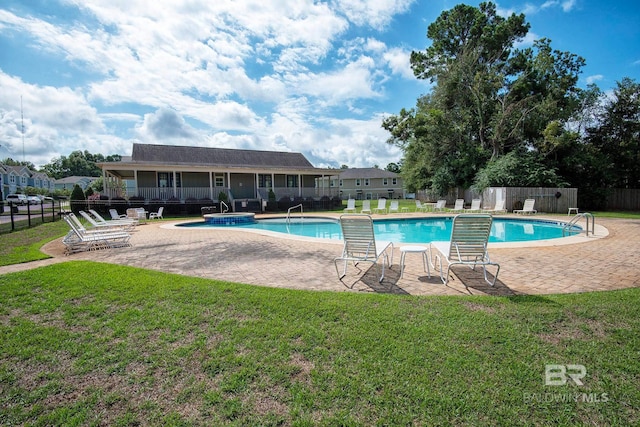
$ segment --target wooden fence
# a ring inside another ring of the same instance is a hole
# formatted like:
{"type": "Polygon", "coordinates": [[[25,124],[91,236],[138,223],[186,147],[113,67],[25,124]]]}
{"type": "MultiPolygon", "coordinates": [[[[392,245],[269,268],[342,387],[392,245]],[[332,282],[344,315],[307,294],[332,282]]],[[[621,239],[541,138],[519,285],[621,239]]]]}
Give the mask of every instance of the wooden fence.
{"type": "Polygon", "coordinates": [[[509,211],[516,209],[521,209],[525,199],[535,199],[535,204],[534,208],[539,212],[550,213],[567,213],[569,208],[578,207],[577,200],[577,188],[528,187],[492,187],[487,189],[481,194],[469,189],[455,189],[451,191],[445,196],[439,196],[425,192],[418,192],[417,197],[423,200],[427,200],[432,201],[443,198],[447,200],[447,205],[453,205],[456,199],[462,198],[465,200],[465,204],[469,205],[474,198],[482,198],[482,208],[490,209],[494,208],[497,200],[501,199],[505,200],[505,208],[509,211]]]}
{"type": "Polygon", "coordinates": [[[605,210],[619,210],[640,211],[640,189],[609,189],[602,192],[606,194],[605,210]]]}

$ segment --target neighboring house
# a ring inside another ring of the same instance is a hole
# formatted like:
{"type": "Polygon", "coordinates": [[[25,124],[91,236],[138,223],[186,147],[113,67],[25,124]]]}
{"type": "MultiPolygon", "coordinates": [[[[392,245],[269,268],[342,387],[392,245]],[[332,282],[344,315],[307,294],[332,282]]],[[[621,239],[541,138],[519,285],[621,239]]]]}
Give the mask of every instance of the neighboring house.
{"type": "Polygon", "coordinates": [[[122,157],[122,161],[101,163],[97,164],[103,170],[104,184],[104,193],[110,197],[142,197],[148,200],[164,200],[173,199],[184,200],[192,198],[217,200],[220,193],[224,192],[231,199],[244,199],[267,200],[269,190],[273,190],[277,199],[285,197],[319,198],[323,196],[332,196],[330,188],[318,186],[324,182],[321,178],[333,174],[335,170],[315,168],[301,153],[198,147],[144,144],[133,144],[132,157],[122,157]]]}
{"type": "Polygon", "coordinates": [[[339,194],[342,199],[354,198],[359,200],[366,199],[370,200],[379,198],[398,199],[405,198],[402,178],[396,173],[377,168],[351,168],[340,170],[339,174],[331,177],[328,185],[332,188],[339,188],[339,194]]]}
{"type": "Polygon", "coordinates": [[[83,191],[87,189],[93,181],[95,181],[99,177],[77,176],[72,176],[68,177],[55,180],[54,188],[57,190],[64,190],[73,191],[73,189],[76,184],[80,186],[83,191]]]}
{"type": "Polygon", "coordinates": [[[2,199],[6,198],[7,195],[19,192],[24,193],[27,187],[32,187],[46,190],[48,193],[53,191],[53,184],[55,180],[40,172],[33,171],[25,166],[12,166],[0,164],[0,188],[2,191],[2,199]]]}

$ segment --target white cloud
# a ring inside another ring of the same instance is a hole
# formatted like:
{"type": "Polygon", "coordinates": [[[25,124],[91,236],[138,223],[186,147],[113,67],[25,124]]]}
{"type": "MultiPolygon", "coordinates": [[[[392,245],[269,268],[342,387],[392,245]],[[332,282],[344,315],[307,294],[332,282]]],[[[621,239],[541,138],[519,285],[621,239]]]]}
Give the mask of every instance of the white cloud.
{"type": "Polygon", "coordinates": [[[586,83],[589,84],[596,83],[596,82],[601,80],[604,79],[604,76],[599,74],[597,75],[587,76],[585,79],[586,83]]]}
{"type": "Polygon", "coordinates": [[[109,154],[129,154],[132,141],[197,143],[230,147],[306,151],[321,164],[347,163],[351,166],[369,166],[380,162],[376,156],[388,156],[379,117],[363,120],[330,118],[336,109],[358,116],[371,113],[360,101],[382,99],[391,74],[414,80],[408,61],[410,52],[381,42],[369,33],[384,30],[397,15],[407,12],[414,0],[334,0],[327,2],[292,0],[271,1],[249,0],[234,2],[198,0],[187,2],[159,1],[151,5],[145,0],[65,0],[66,7],[77,7],[81,14],[75,21],[54,21],[43,15],[19,15],[0,9],[0,27],[28,40],[28,48],[60,60],[60,74],[81,70],[90,82],[79,87],[32,85],[0,72],[1,139],[12,147],[21,145],[21,134],[16,128],[19,97],[24,94],[25,124],[25,144],[38,165],[50,162],[52,158],[79,149],[109,154]],[[327,144],[343,143],[348,147],[319,149],[327,144]],[[344,160],[325,158],[335,152],[344,160]]]}
{"type": "Polygon", "coordinates": [[[367,25],[377,30],[381,30],[389,24],[394,15],[401,14],[408,11],[414,0],[335,0],[336,7],[347,16],[349,20],[359,26],[363,26],[367,25]]]}

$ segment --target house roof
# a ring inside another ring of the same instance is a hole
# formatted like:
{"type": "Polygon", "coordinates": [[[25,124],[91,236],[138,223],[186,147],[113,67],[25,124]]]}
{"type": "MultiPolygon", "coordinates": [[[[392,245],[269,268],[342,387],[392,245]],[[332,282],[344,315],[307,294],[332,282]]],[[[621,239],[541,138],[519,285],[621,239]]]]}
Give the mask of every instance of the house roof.
{"type": "Polygon", "coordinates": [[[99,178],[100,177],[80,176],[71,176],[63,178],[54,180],[56,184],[73,184],[84,181],[92,182],[99,178]]]}
{"type": "Polygon", "coordinates": [[[395,178],[399,177],[399,174],[382,169],[376,168],[350,168],[348,169],[344,169],[339,172],[340,179],[350,179],[367,178],[371,179],[380,178],[395,178]]]}
{"type": "Polygon", "coordinates": [[[305,168],[314,169],[313,165],[300,153],[233,149],[204,147],[140,144],[134,143],[132,152],[131,161],[137,163],[172,164],[180,164],[233,167],[259,167],[272,168],[270,167],[305,169],[305,168]]]}

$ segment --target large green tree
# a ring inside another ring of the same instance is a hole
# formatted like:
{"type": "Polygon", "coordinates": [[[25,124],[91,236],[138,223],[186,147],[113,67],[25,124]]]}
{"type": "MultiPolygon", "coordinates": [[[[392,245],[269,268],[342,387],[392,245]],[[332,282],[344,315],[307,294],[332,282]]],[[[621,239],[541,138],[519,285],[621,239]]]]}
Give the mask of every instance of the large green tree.
{"type": "MultiPolygon", "coordinates": [[[[514,43],[526,36],[529,26],[523,15],[499,16],[493,3],[487,2],[476,7],[460,5],[442,13],[428,28],[427,35],[433,42],[424,52],[412,52],[411,65],[416,77],[430,80],[435,83],[432,92],[419,98],[415,108],[401,112],[384,120],[382,126],[392,134],[388,142],[404,149],[403,177],[411,190],[428,187],[442,193],[455,186],[469,187],[487,164],[512,151],[539,150],[546,147],[544,132],[553,120],[564,132],[564,125],[571,117],[572,110],[578,106],[578,92],[575,85],[584,60],[572,54],[554,51],[547,39],[536,41],[533,47],[519,50],[514,48],[514,43]]],[[[548,155],[552,158],[556,153],[541,153],[532,158],[543,167],[548,155]]]]}
{"type": "Polygon", "coordinates": [[[64,156],[52,160],[52,162],[47,164],[42,167],[42,171],[47,173],[51,177],[58,179],[71,176],[102,176],[102,171],[95,163],[118,161],[121,159],[121,155],[113,155],[105,156],[101,154],[91,154],[87,150],[83,151],[78,150],[71,153],[68,157],[64,156]]]}
{"type": "Polygon", "coordinates": [[[618,82],[612,96],[608,97],[595,125],[587,128],[587,141],[602,155],[601,166],[605,174],[606,186],[620,188],[640,188],[640,84],[629,78],[625,78],[618,82]]]}

